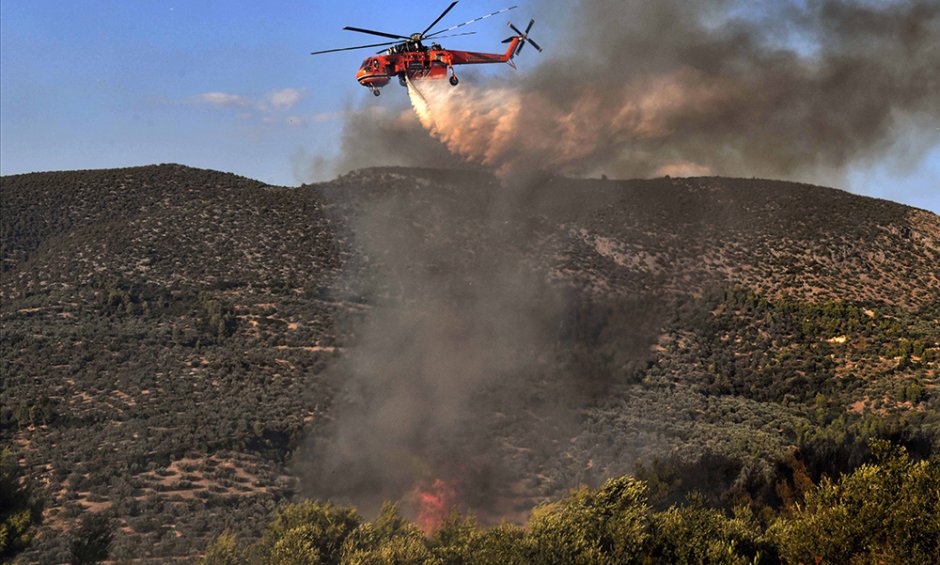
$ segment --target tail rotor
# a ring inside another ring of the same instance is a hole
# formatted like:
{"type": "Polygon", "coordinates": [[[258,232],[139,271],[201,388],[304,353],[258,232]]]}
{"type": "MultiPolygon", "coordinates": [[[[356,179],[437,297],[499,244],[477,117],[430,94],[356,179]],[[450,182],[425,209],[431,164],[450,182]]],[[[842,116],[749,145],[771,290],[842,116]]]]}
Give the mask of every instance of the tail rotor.
{"type": "Polygon", "coordinates": [[[531,38],[527,36],[534,24],[534,18],[528,24],[524,32],[520,30],[511,23],[507,25],[517,34],[504,40],[503,43],[509,43],[518,37],[520,39],[512,56],[514,57],[520,53],[526,43],[530,43],[540,52],[542,52],[542,48],[531,38]]]}

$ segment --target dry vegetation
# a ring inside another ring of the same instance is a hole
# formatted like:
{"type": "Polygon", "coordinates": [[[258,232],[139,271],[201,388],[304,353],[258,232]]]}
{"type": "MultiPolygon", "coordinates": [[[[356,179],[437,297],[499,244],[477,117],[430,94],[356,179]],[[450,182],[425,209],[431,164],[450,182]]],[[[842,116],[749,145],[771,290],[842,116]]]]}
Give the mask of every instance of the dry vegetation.
{"type": "MultiPolygon", "coordinates": [[[[193,556],[223,530],[251,540],[279,503],[296,493],[286,462],[302,438],[328,426],[336,387],[323,374],[356,345],[356,328],[375,302],[396,296],[394,271],[463,272],[498,247],[500,260],[528,267],[566,297],[562,328],[552,351],[539,352],[537,365],[480,401],[489,415],[482,424],[496,457],[518,472],[502,493],[509,516],[581,482],[591,483],[640,468],[651,477],[683,477],[688,491],[696,462],[711,461],[714,472],[703,490],[718,501],[746,493],[771,505],[781,502],[773,485],[796,449],[816,476],[845,470],[824,464],[838,454],[847,469],[865,460],[866,438],[878,435],[906,444],[915,456],[931,450],[939,434],[937,366],[940,355],[940,219],[926,212],[829,189],[771,181],[710,178],[615,182],[551,178],[511,192],[483,173],[375,168],[298,189],[271,187],[237,176],[171,165],[2,177],[2,198],[2,432],[46,510],[39,536],[25,559],[68,560],[69,536],[83,514],[108,510],[118,519],[113,557],[193,556]],[[386,257],[368,256],[354,234],[363,209],[378,198],[395,201],[390,213],[425,263],[398,264],[386,257]],[[563,404],[578,432],[558,440],[549,411],[519,410],[519,404],[563,404]]],[[[663,488],[663,501],[684,489],[663,488]]]]}

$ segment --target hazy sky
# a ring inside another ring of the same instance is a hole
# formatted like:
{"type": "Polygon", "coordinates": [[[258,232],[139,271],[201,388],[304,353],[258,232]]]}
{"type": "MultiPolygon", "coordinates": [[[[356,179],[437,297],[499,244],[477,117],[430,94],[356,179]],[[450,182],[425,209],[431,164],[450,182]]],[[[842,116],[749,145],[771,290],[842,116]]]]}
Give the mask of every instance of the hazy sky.
{"type": "MultiPolygon", "coordinates": [[[[312,57],[309,51],[374,42],[372,37],[341,30],[345,24],[404,34],[422,30],[449,2],[363,0],[346,3],[312,0],[249,1],[47,0],[1,0],[0,5],[0,170],[4,174],[48,170],[102,168],[171,162],[232,172],[276,184],[299,185],[291,162],[322,157],[327,163],[336,156],[345,113],[373,105],[401,104],[406,94],[394,83],[375,99],[353,77],[359,63],[371,50],[312,57]]],[[[940,212],[940,130],[926,156],[913,162],[882,161],[852,166],[846,189],[940,212]]],[[[471,27],[478,35],[442,41],[448,48],[501,52],[507,18],[523,24],[531,16],[538,20],[536,36],[547,53],[520,61],[520,72],[550,58],[551,52],[567,46],[552,41],[565,17],[556,9],[541,9],[539,0],[463,0],[441,25],[452,25],[515,3],[521,8],[471,27]]],[[[486,72],[511,76],[514,70],[496,64],[486,72]]],[[[900,132],[896,143],[903,146],[905,132],[900,132]]]]}

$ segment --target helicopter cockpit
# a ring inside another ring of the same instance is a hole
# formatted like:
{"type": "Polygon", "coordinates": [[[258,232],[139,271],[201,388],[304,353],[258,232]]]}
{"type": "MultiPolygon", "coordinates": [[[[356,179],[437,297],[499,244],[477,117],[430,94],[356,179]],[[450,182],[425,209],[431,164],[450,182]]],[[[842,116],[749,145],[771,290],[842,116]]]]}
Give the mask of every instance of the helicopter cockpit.
{"type": "Polygon", "coordinates": [[[360,68],[360,71],[378,71],[381,65],[379,60],[371,57],[364,60],[360,68]]]}

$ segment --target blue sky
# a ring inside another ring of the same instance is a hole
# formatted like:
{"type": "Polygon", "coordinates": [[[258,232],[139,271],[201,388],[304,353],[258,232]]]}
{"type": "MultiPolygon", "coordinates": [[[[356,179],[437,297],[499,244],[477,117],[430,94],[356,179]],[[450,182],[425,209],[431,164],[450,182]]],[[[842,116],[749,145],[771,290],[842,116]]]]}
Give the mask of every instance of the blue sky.
{"type": "MultiPolygon", "coordinates": [[[[421,31],[447,4],[446,0],[430,2],[361,0],[347,3],[307,0],[254,1],[46,0],[1,0],[0,5],[0,173],[5,174],[46,170],[101,168],[171,162],[232,172],[276,184],[297,185],[291,161],[299,155],[332,158],[337,154],[344,112],[404,96],[396,87],[376,100],[353,79],[359,63],[371,50],[311,57],[309,51],[373,42],[370,37],[341,30],[347,24],[399,33],[421,31]]],[[[877,162],[853,167],[846,179],[853,192],[896,200],[940,213],[940,142],[920,162],[902,164],[877,162]]],[[[522,7],[508,16],[519,21],[541,16],[540,42],[550,44],[551,20],[559,18],[557,10],[540,13],[537,2],[498,0],[464,0],[442,23],[454,24],[518,2],[522,7]]],[[[506,15],[471,27],[479,35],[447,40],[444,45],[460,49],[501,51],[506,15]]],[[[509,72],[503,67],[488,72],[509,72]]]]}
{"type": "MultiPolygon", "coordinates": [[[[3,174],[54,169],[100,168],[164,162],[173,162],[234,172],[276,184],[296,185],[290,158],[300,153],[330,157],[336,154],[344,111],[379,102],[355,81],[355,72],[368,50],[311,57],[312,50],[378,42],[382,39],[341,30],[347,24],[403,34],[421,30],[434,19],[447,2],[207,1],[92,0],[69,2],[42,0],[2,0],[0,7],[0,164],[3,174]]],[[[500,47],[504,26],[475,25],[479,35],[449,40],[450,47],[478,50],[500,47]]],[[[453,11],[446,22],[458,23],[505,6],[505,1],[470,0],[453,11]]],[[[389,88],[389,95],[401,97],[403,93],[389,88]]]]}

